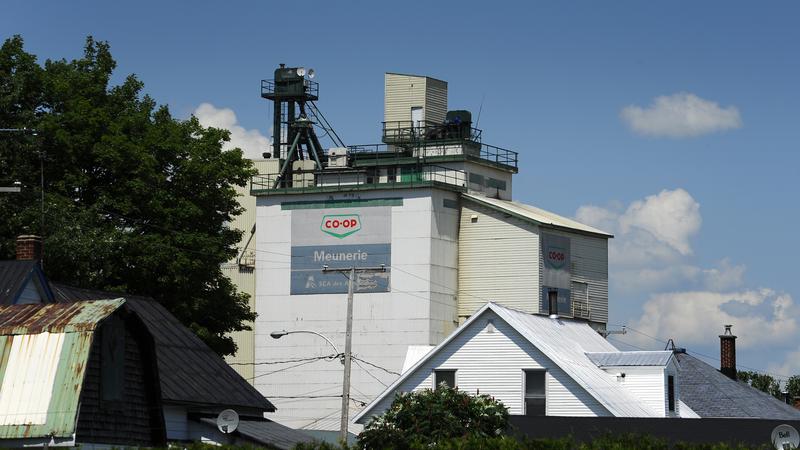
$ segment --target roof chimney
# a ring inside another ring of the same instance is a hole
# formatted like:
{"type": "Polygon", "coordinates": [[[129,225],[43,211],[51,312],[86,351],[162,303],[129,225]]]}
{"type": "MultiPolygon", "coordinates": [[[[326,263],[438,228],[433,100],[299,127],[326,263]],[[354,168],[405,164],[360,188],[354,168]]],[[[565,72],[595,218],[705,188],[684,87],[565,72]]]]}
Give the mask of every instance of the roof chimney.
{"type": "Polygon", "coordinates": [[[42,239],[40,236],[32,235],[21,235],[17,237],[16,244],[16,260],[34,260],[41,261],[43,253],[42,239]]]}
{"type": "Polygon", "coordinates": [[[737,336],[733,335],[731,329],[733,325],[725,325],[725,330],[724,334],[719,336],[720,340],[720,372],[732,379],[737,380],[736,367],[736,359],[735,340],[737,336]]]}

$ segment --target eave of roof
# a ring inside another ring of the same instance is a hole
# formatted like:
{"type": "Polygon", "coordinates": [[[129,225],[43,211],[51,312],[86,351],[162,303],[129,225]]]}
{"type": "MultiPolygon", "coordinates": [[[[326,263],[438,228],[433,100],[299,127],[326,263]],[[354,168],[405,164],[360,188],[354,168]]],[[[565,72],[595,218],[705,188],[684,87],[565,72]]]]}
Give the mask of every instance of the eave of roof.
{"type": "Polygon", "coordinates": [[[673,351],[627,351],[625,352],[587,352],[586,355],[593,363],[599,367],[616,367],[631,366],[654,367],[665,367],[673,357],[673,351]]]}
{"type": "Polygon", "coordinates": [[[536,207],[516,202],[491,198],[480,195],[464,193],[461,198],[486,206],[490,208],[510,215],[519,219],[539,225],[544,227],[604,238],[614,238],[612,234],[603,231],[576,221],[536,207]]]}
{"type": "Polygon", "coordinates": [[[86,331],[93,331],[100,322],[119,308],[126,301],[120,298],[110,300],[90,301],[80,303],[8,305],[0,306],[0,335],[16,335],[37,334],[45,332],[56,333],[64,333],[86,331]]]}
{"type": "MultiPolygon", "coordinates": [[[[513,314],[520,314],[532,317],[540,317],[512,310],[490,302],[477,311],[460,327],[424,356],[354,417],[352,421],[357,422],[369,414],[373,408],[391,394],[423,365],[442,350],[459,335],[467,329],[489,309],[506,322],[563,370],[604,407],[617,417],[650,417],[657,416],[653,411],[643,405],[624,388],[613,381],[587,358],[581,349],[575,349],[570,356],[563,360],[559,356],[559,349],[554,349],[528,330],[513,314]],[[578,362],[573,358],[579,355],[586,360],[582,368],[578,368],[578,362]]],[[[613,346],[603,340],[603,350],[614,350],[613,346]]],[[[570,319],[558,319],[563,323],[570,319]]],[[[589,325],[581,324],[590,329],[589,325]]]]}

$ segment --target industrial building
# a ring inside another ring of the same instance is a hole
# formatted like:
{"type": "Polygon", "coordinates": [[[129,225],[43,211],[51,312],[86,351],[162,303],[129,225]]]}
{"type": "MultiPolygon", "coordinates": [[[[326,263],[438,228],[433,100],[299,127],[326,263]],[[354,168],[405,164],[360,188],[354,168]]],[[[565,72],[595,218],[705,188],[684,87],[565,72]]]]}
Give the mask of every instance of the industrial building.
{"type": "Polygon", "coordinates": [[[484,132],[474,127],[470,111],[448,109],[447,83],[430,77],[390,73],[385,74],[385,106],[381,144],[344,146],[316,106],[320,88],[302,68],[280,67],[273,80],[262,81],[262,97],[274,102],[273,146],[263,163],[268,169],[252,179],[250,192],[255,198],[254,257],[256,323],[253,336],[253,384],[279,408],[273,419],[294,428],[333,430],[339,429],[342,370],[338,357],[345,340],[347,277],[329,269],[382,267],[386,270],[357,274],[355,286],[351,417],[399,377],[409,346],[438,345],[489,300],[525,313],[557,316],[581,321],[598,331],[606,328],[608,309],[608,233],[540,209],[513,201],[513,177],[518,171],[518,152],[486,144],[484,132]],[[339,143],[333,148],[323,149],[314,131],[320,126],[339,143]]]}

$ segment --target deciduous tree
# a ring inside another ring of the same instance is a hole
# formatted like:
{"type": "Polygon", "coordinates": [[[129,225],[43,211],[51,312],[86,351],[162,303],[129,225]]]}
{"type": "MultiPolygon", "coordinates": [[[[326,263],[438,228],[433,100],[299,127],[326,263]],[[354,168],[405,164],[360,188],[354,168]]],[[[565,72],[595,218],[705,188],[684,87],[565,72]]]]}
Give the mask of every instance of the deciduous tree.
{"type": "Polygon", "coordinates": [[[110,83],[116,65],[107,43],[87,38],[82,58],[71,60],[48,60],[42,65],[24,49],[22,37],[16,36],[5,41],[0,51],[0,128],[36,130],[0,134],[0,184],[21,181],[23,193],[0,195],[0,257],[13,258],[15,236],[31,232],[45,236],[45,270],[51,279],[75,286],[153,296],[222,355],[235,352],[235,344],[225,333],[243,329],[243,322],[254,319],[246,299],[221,272],[219,265],[235,255],[240,233],[226,226],[240,211],[233,186],[244,186],[252,174],[252,165],[239,150],[222,151],[222,143],[230,138],[228,131],[202,127],[194,117],[181,121],[172,116],[169,109],[143,93],[143,83],[133,74],[116,86],[110,83]],[[44,214],[40,202],[40,165],[44,165],[44,214]]]}

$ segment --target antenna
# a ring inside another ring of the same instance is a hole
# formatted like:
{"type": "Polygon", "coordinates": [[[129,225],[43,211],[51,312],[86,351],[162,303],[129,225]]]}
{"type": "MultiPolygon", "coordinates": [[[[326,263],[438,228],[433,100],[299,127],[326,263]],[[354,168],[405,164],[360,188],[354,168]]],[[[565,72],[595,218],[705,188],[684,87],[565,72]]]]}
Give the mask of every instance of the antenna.
{"type": "Polygon", "coordinates": [[[313,79],[315,77],[316,73],[314,69],[313,68],[309,68],[307,72],[307,76],[309,79],[313,79]]]}
{"type": "Polygon", "coordinates": [[[478,126],[485,98],[485,92],[482,96],[482,97],[479,109],[476,120],[475,124],[475,128],[478,128],[478,126]]]}

